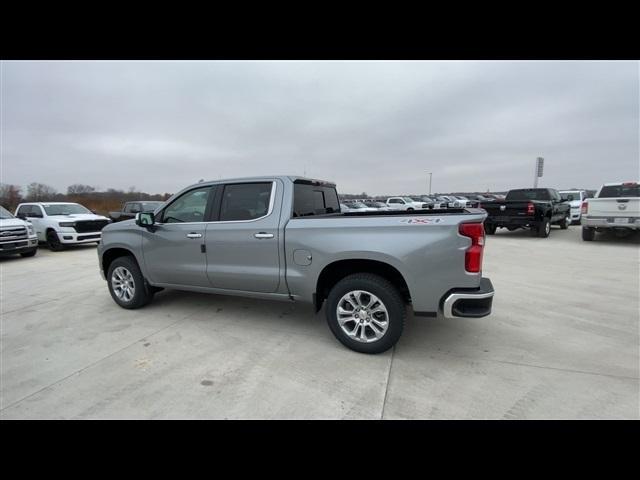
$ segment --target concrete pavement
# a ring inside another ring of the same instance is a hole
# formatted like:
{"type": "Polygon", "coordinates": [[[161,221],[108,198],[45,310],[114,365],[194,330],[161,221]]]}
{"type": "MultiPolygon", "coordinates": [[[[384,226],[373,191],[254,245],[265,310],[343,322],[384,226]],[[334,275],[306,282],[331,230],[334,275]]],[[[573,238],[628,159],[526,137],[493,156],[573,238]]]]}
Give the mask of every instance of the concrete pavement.
{"type": "Polygon", "coordinates": [[[375,357],[351,352],[334,339],[325,323],[323,311],[316,315],[309,306],[175,291],[159,292],[151,305],[136,311],[121,310],[112,300],[98,271],[95,247],[85,246],[54,254],[42,247],[35,258],[0,259],[1,341],[0,418],[293,418],[416,419],[639,418],[639,251],[638,236],[624,240],[602,235],[593,243],[580,241],[580,226],[564,231],[554,228],[549,239],[530,238],[527,231],[501,232],[488,238],[483,273],[492,279],[496,292],[492,316],[483,319],[447,320],[409,317],[402,339],[393,350],[375,357]]]}

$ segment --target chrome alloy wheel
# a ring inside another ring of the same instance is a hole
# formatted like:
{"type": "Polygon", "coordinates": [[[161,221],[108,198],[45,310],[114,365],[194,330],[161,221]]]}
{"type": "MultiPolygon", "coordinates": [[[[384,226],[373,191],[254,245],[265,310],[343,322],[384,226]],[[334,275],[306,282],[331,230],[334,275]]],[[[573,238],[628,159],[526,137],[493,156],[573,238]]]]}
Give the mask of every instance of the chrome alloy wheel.
{"type": "Polygon", "coordinates": [[[369,292],[361,290],[357,290],[346,293],[338,303],[336,312],[339,325],[342,330],[352,339],[364,343],[368,343],[380,340],[385,334],[389,325],[389,316],[386,308],[383,302],[376,296],[369,292]]]}
{"type": "Polygon", "coordinates": [[[546,222],[545,225],[545,233],[547,236],[550,232],[550,222],[546,222]]]}
{"type": "Polygon", "coordinates": [[[111,283],[113,290],[118,298],[126,302],[128,302],[132,300],[135,294],[135,283],[131,272],[124,267],[121,266],[114,269],[111,280],[111,283]]]}

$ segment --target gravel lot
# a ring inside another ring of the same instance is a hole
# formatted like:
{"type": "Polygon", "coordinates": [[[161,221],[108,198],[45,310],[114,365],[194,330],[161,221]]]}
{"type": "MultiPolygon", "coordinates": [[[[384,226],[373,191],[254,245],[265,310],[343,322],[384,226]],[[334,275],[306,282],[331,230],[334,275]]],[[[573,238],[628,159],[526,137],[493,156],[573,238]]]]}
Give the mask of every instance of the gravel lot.
{"type": "Polygon", "coordinates": [[[0,259],[1,345],[0,417],[5,418],[246,418],[452,419],[639,418],[639,236],[623,239],[599,236],[595,243],[581,242],[579,225],[563,231],[554,226],[549,239],[532,238],[525,231],[501,232],[488,239],[483,270],[497,290],[490,318],[448,320],[409,317],[403,337],[393,350],[373,357],[349,351],[334,339],[325,323],[323,311],[316,315],[309,306],[173,291],[160,292],[150,306],[133,312],[121,309],[112,301],[98,270],[95,247],[80,247],[55,254],[42,247],[36,257],[0,259]]]}

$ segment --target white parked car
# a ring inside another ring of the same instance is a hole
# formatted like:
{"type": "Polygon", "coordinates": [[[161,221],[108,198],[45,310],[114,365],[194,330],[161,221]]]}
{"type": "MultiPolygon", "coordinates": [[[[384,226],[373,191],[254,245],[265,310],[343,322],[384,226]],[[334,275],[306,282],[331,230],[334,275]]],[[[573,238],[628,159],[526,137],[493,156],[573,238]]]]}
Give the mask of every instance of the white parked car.
{"type": "Polygon", "coordinates": [[[391,209],[384,202],[367,200],[363,202],[367,207],[377,209],[375,210],[382,211],[390,211],[391,209]]]}
{"type": "Polygon", "coordinates": [[[389,208],[393,210],[400,210],[409,211],[428,208],[428,205],[426,203],[420,202],[415,201],[409,197],[391,197],[387,199],[386,203],[389,208]]]}
{"type": "Polygon", "coordinates": [[[640,230],[640,186],[638,182],[619,182],[604,184],[597,192],[595,198],[588,199],[583,203],[581,220],[582,228],[582,239],[586,241],[594,241],[596,232],[611,230],[618,236],[625,236],[634,231],[640,230]]]}
{"type": "Polygon", "coordinates": [[[587,198],[587,192],[583,190],[568,190],[566,191],[560,191],[558,192],[563,200],[568,202],[570,205],[570,210],[572,223],[579,224],[581,219],[581,208],[582,204],[587,198]]]}
{"type": "Polygon", "coordinates": [[[448,208],[460,208],[465,206],[466,202],[466,201],[459,200],[459,199],[454,196],[448,195],[443,195],[439,197],[443,199],[448,203],[446,203],[448,208]]]}
{"type": "Polygon", "coordinates": [[[376,208],[369,207],[362,202],[358,201],[354,202],[350,202],[345,204],[341,204],[341,211],[354,212],[375,212],[379,210],[376,208]],[[347,210],[342,209],[342,205],[346,206],[347,210]]]}
{"type": "Polygon", "coordinates": [[[15,215],[19,218],[30,221],[34,227],[39,241],[46,242],[52,251],[60,251],[69,245],[91,243],[96,243],[100,241],[102,228],[112,221],[106,217],[95,214],[85,207],[76,203],[54,202],[32,202],[18,204],[15,215]]]}
{"type": "Polygon", "coordinates": [[[32,257],[37,253],[38,241],[33,225],[29,222],[17,218],[4,208],[0,206],[0,256],[19,254],[23,257],[32,257]]]}

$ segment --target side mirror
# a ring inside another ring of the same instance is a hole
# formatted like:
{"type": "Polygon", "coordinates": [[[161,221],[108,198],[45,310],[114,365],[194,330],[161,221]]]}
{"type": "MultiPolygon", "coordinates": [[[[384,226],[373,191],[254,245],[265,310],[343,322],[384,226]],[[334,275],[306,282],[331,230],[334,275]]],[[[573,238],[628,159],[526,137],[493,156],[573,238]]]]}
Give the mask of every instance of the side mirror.
{"type": "Polygon", "coordinates": [[[27,220],[27,218],[26,214],[22,213],[18,214],[17,213],[16,217],[22,220],[27,220]]]}
{"type": "Polygon", "coordinates": [[[136,225],[147,228],[153,226],[155,222],[154,214],[151,212],[146,212],[142,213],[137,213],[135,216],[135,221],[136,225]]]}

